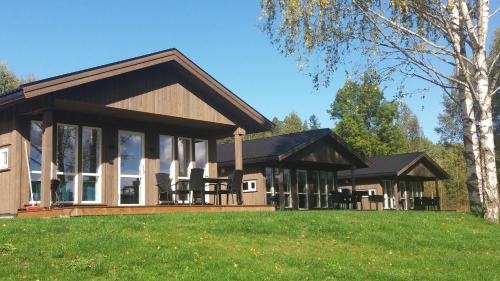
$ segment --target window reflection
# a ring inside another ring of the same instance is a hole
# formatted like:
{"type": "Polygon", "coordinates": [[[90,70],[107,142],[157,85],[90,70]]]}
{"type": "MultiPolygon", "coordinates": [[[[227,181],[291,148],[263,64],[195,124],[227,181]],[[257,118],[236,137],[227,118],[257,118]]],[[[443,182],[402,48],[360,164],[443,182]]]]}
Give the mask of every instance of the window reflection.
{"type": "Polygon", "coordinates": [[[164,173],[170,173],[171,164],[173,160],[173,137],[171,136],[164,135],[160,135],[159,139],[160,165],[160,171],[164,173]]]}
{"type": "Polygon", "coordinates": [[[189,167],[191,160],[191,140],[187,138],[179,138],[177,144],[178,153],[179,161],[179,176],[182,177],[188,177],[188,173],[189,167]]]}

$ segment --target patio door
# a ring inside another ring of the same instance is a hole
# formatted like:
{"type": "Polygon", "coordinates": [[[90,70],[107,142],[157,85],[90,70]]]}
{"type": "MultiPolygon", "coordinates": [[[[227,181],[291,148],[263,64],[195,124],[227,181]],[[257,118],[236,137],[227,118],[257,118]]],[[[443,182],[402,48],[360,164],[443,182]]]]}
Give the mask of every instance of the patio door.
{"type": "Polygon", "coordinates": [[[145,169],[144,152],[144,135],[141,133],[125,131],[119,131],[119,137],[118,141],[119,151],[119,180],[118,184],[119,190],[119,205],[144,205],[145,197],[145,193],[144,188],[145,184],[144,179],[145,169]]]}

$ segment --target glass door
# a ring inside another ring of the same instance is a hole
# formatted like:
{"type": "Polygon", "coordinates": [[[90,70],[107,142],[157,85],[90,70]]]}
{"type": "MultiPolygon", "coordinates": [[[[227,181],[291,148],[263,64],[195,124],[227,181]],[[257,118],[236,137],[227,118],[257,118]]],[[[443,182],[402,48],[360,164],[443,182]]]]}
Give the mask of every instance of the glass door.
{"type": "Polygon", "coordinates": [[[135,132],[120,131],[119,134],[119,205],[144,205],[145,192],[144,191],[144,134],[135,132]]]}
{"type": "Polygon", "coordinates": [[[298,204],[298,208],[301,209],[308,209],[308,195],[307,176],[307,172],[304,170],[297,170],[297,184],[298,204]]]}

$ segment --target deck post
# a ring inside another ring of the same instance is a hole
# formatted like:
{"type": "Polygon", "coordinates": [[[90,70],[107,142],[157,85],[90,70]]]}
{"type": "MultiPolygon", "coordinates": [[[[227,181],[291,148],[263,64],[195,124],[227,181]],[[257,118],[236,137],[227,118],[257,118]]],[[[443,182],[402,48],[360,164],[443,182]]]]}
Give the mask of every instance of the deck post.
{"type": "Polygon", "coordinates": [[[49,208],[51,204],[51,195],[50,184],[55,167],[54,160],[54,135],[55,131],[54,128],[53,115],[54,115],[52,110],[48,110],[43,113],[42,126],[42,139],[41,172],[41,195],[40,201],[41,207],[45,208],[49,208]]]}
{"type": "Polygon", "coordinates": [[[243,149],[242,145],[243,137],[246,133],[244,129],[242,128],[238,128],[233,132],[234,138],[235,159],[235,169],[238,170],[243,170],[243,149]]]}

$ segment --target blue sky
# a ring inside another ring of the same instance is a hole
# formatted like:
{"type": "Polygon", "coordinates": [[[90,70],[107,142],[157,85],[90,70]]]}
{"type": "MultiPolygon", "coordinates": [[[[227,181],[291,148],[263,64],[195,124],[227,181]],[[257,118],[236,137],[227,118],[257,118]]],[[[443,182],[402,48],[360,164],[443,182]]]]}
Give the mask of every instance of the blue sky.
{"type": "MultiPolygon", "coordinates": [[[[334,127],[326,111],[345,79],[344,68],[340,68],[329,88],[315,91],[307,73],[299,71],[293,58],[285,58],[270,43],[266,35],[259,30],[259,0],[236,1],[232,0],[202,1],[19,1],[3,1],[0,22],[2,29],[0,45],[0,61],[4,63],[19,76],[33,74],[40,79],[174,47],[178,49],[247,102],[270,119],[275,116],[281,119],[291,111],[295,111],[304,119],[314,113],[318,116],[323,127],[334,127]]],[[[406,98],[406,101],[419,118],[426,135],[436,142],[437,136],[434,131],[437,115],[441,110],[441,90],[431,89],[424,99],[419,94],[406,98]]],[[[406,89],[414,90],[429,86],[422,81],[405,81],[406,89]]],[[[387,86],[386,97],[391,98],[396,83],[387,86]]],[[[492,21],[491,29],[500,25],[492,21]]],[[[346,65],[347,70],[353,66],[346,65]]]]}

